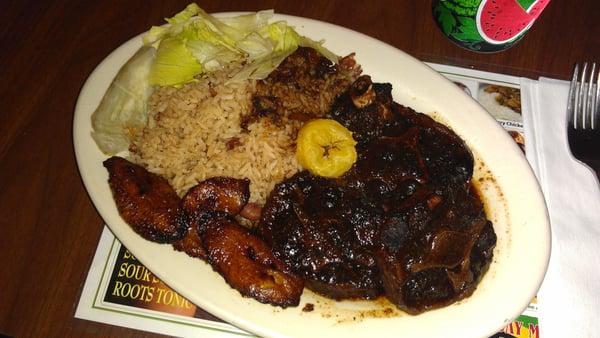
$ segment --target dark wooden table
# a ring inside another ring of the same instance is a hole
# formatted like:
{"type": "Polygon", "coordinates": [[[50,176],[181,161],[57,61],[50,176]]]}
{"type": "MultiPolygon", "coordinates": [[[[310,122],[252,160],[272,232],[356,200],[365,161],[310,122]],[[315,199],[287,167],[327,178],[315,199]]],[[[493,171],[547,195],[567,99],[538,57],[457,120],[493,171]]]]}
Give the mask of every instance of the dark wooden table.
{"type": "MultiPolygon", "coordinates": [[[[75,162],[71,131],[74,106],[83,83],[96,65],[116,47],[185,7],[189,1],[58,1],[0,1],[0,8],[0,109],[0,248],[4,255],[0,265],[0,333],[15,336],[155,336],[132,330],[75,319],[75,308],[104,223],[94,208],[81,181],[75,162]]],[[[199,5],[209,12],[254,10],[274,8],[277,12],[322,20],[357,30],[395,46],[423,60],[529,77],[545,76],[568,79],[574,62],[580,60],[600,60],[600,3],[596,0],[554,0],[524,39],[510,50],[495,54],[476,54],[457,47],[442,35],[432,20],[430,0],[362,1],[244,1],[200,1],[199,5]]]]}

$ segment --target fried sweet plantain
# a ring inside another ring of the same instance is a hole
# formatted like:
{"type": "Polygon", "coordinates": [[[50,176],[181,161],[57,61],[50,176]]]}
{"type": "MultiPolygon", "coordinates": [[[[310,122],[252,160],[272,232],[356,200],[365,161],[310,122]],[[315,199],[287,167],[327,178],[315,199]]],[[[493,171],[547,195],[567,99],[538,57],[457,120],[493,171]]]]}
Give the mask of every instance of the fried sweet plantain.
{"type": "Polygon", "coordinates": [[[188,214],[192,214],[204,211],[220,211],[232,215],[237,215],[247,203],[250,195],[249,188],[250,181],[247,179],[238,179],[227,177],[214,177],[203,181],[190,189],[183,198],[183,207],[188,214]]]}
{"type": "Polygon", "coordinates": [[[164,178],[149,172],[141,166],[132,163],[120,157],[114,156],[103,162],[109,173],[109,183],[119,212],[123,219],[141,236],[152,241],[162,243],[170,243],[183,237],[186,228],[185,214],[180,206],[180,199],[174,190],[164,178]]]}
{"type": "Polygon", "coordinates": [[[269,246],[258,237],[251,233],[225,214],[216,213],[208,219],[200,235],[208,253],[209,261],[213,268],[222,275],[229,285],[236,289],[244,296],[253,298],[261,302],[283,307],[292,306],[297,306],[302,293],[304,284],[301,278],[289,272],[286,266],[281,261],[274,257],[269,246]]]}
{"type": "Polygon", "coordinates": [[[182,199],[182,207],[186,214],[189,223],[184,238],[173,243],[174,248],[179,251],[185,251],[189,256],[203,259],[207,259],[207,254],[202,244],[198,231],[209,215],[206,213],[215,211],[224,212],[233,216],[239,213],[247,203],[250,194],[249,189],[249,180],[245,179],[236,179],[228,177],[214,177],[201,182],[189,190],[182,199]]]}
{"type": "Polygon", "coordinates": [[[199,222],[191,221],[186,230],[183,238],[174,242],[173,245],[174,249],[178,251],[182,251],[192,257],[203,259],[207,259],[207,254],[200,237],[198,233],[199,222]]]}

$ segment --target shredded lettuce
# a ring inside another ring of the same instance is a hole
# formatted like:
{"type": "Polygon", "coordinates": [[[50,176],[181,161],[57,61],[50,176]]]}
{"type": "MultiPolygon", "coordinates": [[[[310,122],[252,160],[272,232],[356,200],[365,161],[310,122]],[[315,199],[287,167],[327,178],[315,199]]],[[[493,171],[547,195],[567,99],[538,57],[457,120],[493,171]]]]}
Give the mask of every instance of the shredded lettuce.
{"type": "Polygon", "coordinates": [[[338,63],[340,57],[323,46],[324,41],[322,40],[317,42],[309,38],[304,36],[300,36],[299,43],[298,41],[299,46],[312,48],[316,50],[321,54],[334,63],[338,63]]]}
{"type": "Polygon", "coordinates": [[[156,49],[147,46],[141,48],[119,71],[91,118],[93,130],[92,136],[103,153],[111,155],[128,149],[130,141],[130,133],[137,128],[142,128],[147,122],[147,101],[152,92],[152,88],[148,80],[149,73],[156,56],[156,49]]]}
{"type": "Polygon", "coordinates": [[[190,3],[186,8],[171,18],[166,18],[165,21],[166,21],[170,24],[175,24],[173,25],[184,23],[186,22],[194,16],[203,11],[196,3],[190,3]]]}
{"type": "Polygon", "coordinates": [[[251,32],[259,30],[262,27],[266,26],[271,18],[274,16],[274,10],[270,9],[271,10],[263,10],[255,13],[251,13],[230,18],[224,18],[220,19],[221,22],[233,28],[243,32],[251,32]]]}
{"type": "Polygon", "coordinates": [[[236,47],[246,52],[249,60],[255,60],[265,55],[269,55],[268,54],[275,49],[275,43],[269,39],[265,39],[257,32],[253,32],[248,34],[245,39],[241,40],[236,43],[236,47]]]}
{"type": "Polygon", "coordinates": [[[293,28],[283,21],[279,21],[265,26],[256,32],[253,32],[237,43],[238,48],[242,49],[247,55],[250,62],[237,73],[233,77],[230,81],[244,81],[248,79],[264,79],[288,56],[296,50],[300,46],[313,48],[336,64],[340,60],[338,56],[322,46],[323,42],[317,42],[306,37],[299,35],[293,28]]]}
{"type": "Polygon", "coordinates": [[[196,59],[199,62],[203,65],[205,71],[209,72],[221,69],[230,63],[241,60],[238,53],[223,46],[215,45],[203,40],[194,40],[192,41],[187,41],[186,45],[190,52],[196,59]]]}
{"type": "Polygon", "coordinates": [[[325,48],[322,41],[318,42],[300,35],[284,21],[269,23],[274,14],[273,9],[231,17],[217,18],[208,14],[195,3],[191,3],[184,10],[165,20],[166,24],[151,27],[142,37],[143,46],[121,69],[106,93],[97,109],[92,116],[93,131],[92,136],[102,151],[108,154],[114,154],[128,148],[131,132],[144,126],[147,120],[146,103],[154,87],[165,86],[180,86],[193,81],[204,72],[210,72],[220,69],[234,62],[244,65],[241,70],[229,80],[231,82],[265,78],[289,55],[301,46],[314,48],[333,62],[338,62],[338,56],[325,48]]]}
{"type": "Polygon", "coordinates": [[[292,27],[288,26],[286,22],[280,21],[268,25],[262,28],[259,32],[263,38],[267,38],[274,42],[275,42],[275,46],[274,51],[277,52],[293,50],[297,48],[300,38],[300,36],[292,27]]]}
{"type": "Polygon", "coordinates": [[[244,67],[229,80],[229,82],[233,82],[244,81],[248,79],[263,79],[267,77],[287,56],[297,48],[295,48],[292,50],[278,52],[274,52],[263,57],[258,58],[244,67]]]}
{"type": "Polygon", "coordinates": [[[246,65],[229,81],[243,81],[249,79],[263,79],[287,56],[295,51],[299,46],[312,47],[334,62],[338,62],[338,56],[325,48],[321,43],[300,35],[284,21],[269,23],[274,14],[273,9],[231,17],[217,18],[208,14],[193,2],[181,12],[170,18],[164,19],[168,22],[161,26],[154,26],[143,37],[144,44],[153,46],[159,49],[157,61],[162,63],[153,68],[152,84],[160,86],[179,85],[193,81],[195,77],[203,72],[209,72],[222,68],[229,63],[237,61],[246,65]],[[200,67],[191,61],[190,55],[196,59],[200,67]]]}
{"type": "Polygon", "coordinates": [[[197,4],[191,3],[182,11],[171,18],[166,18],[167,24],[160,26],[152,26],[149,31],[145,33],[142,40],[145,45],[154,45],[167,35],[173,36],[179,34],[187,24],[193,17],[194,15],[198,14],[201,9],[197,4]]]}

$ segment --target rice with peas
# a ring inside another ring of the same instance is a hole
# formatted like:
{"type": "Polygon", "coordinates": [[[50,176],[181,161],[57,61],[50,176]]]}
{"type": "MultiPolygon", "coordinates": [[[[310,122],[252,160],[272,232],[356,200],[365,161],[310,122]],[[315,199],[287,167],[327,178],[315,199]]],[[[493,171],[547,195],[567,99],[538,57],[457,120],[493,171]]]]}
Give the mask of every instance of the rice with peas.
{"type": "MultiPolygon", "coordinates": [[[[156,89],[149,100],[149,118],[146,127],[134,133],[130,147],[131,160],[146,167],[150,171],[167,179],[177,192],[181,196],[200,181],[217,176],[250,179],[250,201],[263,205],[274,185],[302,169],[295,157],[295,138],[304,122],[288,117],[290,111],[299,110],[311,111],[314,118],[325,115],[335,96],[349,86],[360,71],[360,67],[344,69],[321,78],[305,77],[301,80],[294,76],[295,84],[275,79],[272,84],[267,81],[258,84],[254,79],[243,82],[227,82],[238,69],[241,65],[231,65],[226,69],[210,73],[180,88],[164,87],[156,89]],[[248,124],[242,122],[252,113],[253,95],[264,93],[265,89],[277,96],[285,113],[280,112],[278,119],[259,118],[248,124]],[[305,91],[297,88],[312,88],[313,100],[308,99],[305,91]],[[242,125],[248,129],[243,131],[242,125]]],[[[295,57],[286,59],[282,64],[287,66],[307,53],[296,53],[295,57]]],[[[294,69],[308,74],[307,65],[292,65],[294,69]]]]}
{"type": "Polygon", "coordinates": [[[295,157],[295,137],[300,124],[296,121],[291,121],[283,126],[276,126],[264,118],[249,126],[247,132],[242,130],[240,126],[241,116],[251,108],[251,98],[255,84],[253,80],[239,83],[226,83],[233,69],[222,70],[214,72],[196,82],[186,84],[182,88],[164,87],[157,89],[149,99],[149,121],[147,127],[134,136],[131,146],[132,160],[145,166],[150,171],[165,177],[180,195],[199,182],[208,178],[218,176],[226,176],[236,178],[248,178],[250,182],[251,201],[263,204],[275,183],[292,175],[301,169],[295,157]]]}

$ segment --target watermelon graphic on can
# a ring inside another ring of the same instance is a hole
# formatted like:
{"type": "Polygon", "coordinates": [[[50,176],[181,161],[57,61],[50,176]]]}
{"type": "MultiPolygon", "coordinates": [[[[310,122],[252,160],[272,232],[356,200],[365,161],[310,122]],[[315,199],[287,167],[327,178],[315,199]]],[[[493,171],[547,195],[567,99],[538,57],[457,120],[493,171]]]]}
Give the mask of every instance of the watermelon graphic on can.
{"type": "Polygon", "coordinates": [[[551,0],[432,0],[432,6],[433,16],[441,31],[451,40],[460,46],[478,52],[497,52],[509,48],[522,38],[551,0]]]}

